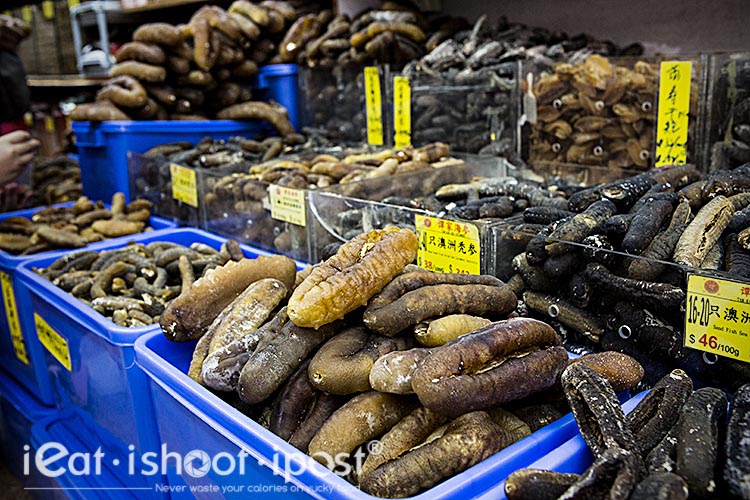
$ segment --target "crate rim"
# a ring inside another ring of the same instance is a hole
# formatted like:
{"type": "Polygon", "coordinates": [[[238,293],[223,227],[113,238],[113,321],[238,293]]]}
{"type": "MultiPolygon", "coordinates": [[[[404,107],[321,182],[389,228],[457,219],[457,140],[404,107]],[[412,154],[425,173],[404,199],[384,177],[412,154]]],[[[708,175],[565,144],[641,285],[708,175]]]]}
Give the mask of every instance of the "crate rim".
{"type": "MultiPolygon", "coordinates": [[[[135,341],[135,363],[144,372],[151,382],[155,383],[171,397],[225,438],[238,447],[262,456],[262,451],[248,447],[261,442],[262,446],[293,457],[300,455],[308,456],[225,402],[192,379],[161,356],[149,346],[149,342],[164,335],[161,331],[145,333],[135,341]],[[240,439],[234,429],[243,429],[251,434],[253,441],[240,439]],[[214,415],[221,415],[229,425],[217,421],[214,415]],[[204,397],[196,401],[195,392],[204,397]]],[[[505,448],[496,454],[450,478],[445,479],[432,487],[408,498],[412,500],[426,500],[436,498],[449,498],[480,478],[493,473],[506,473],[502,465],[489,463],[495,455],[503,452],[508,462],[512,462],[517,455],[523,451],[521,444],[544,442],[555,431],[573,421],[572,412],[537,431],[546,430],[540,434],[533,433],[505,448]]],[[[338,498],[349,500],[373,500],[377,498],[363,491],[334,474],[322,465],[311,459],[312,467],[296,478],[301,479],[307,488],[317,486],[304,480],[314,477],[339,492],[338,498]]],[[[284,473],[274,469],[274,474],[284,473]]],[[[487,490],[474,493],[482,495],[487,490]]],[[[263,457],[267,466],[268,457],[263,457]]]]}
{"type": "MultiPolygon", "coordinates": [[[[132,346],[136,338],[148,332],[160,330],[160,324],[154,324],[136,328],[132,328],[120,326],[71,295],[36,273],[31,268],[40,262],[49,260],[57,255],[49,255],[34,259],[30,259],[18,266],[19,276],[27,285],[31,294],[43,296],[47,294],[66,306],[66,310],[80,310],[81,314],[70,317],[74,322],[88,331],[92,331],[102,337],[113,345],[132,346]]],[[[99,242],[96,247],[92,246],[87,250],[96,251],[120,249],[130,242],[157,241],[166,238],[173,238],[183,235],[190,235],[222,243],[228,239],[197,228],[170,228],[146,233],[140,233],[133,238],[118,241],[113,245],[111,241],[99,242]]],[[[240,244],[241,249],[260,255],[268,256],[274,254],[245,244],[240,244]]],[[[299,270],[299,262],[295,262],[299,270]]]]}

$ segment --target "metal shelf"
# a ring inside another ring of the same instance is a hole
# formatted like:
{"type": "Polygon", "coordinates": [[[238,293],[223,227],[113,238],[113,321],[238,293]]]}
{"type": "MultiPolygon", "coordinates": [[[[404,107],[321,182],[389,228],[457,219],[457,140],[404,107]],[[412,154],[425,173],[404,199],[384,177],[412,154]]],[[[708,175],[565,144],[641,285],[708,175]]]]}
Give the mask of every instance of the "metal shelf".
{"type": "Polygon", "coordinates": [[[79,75],[28,75],[27,80],[28,87],[47,88],[51,87],[64,88],[87,87],[99,86],[108,79],[106,77],[100,78],[93,78],[83,77],[79,75]]]}
{"type": "Polygon", "coordinates": [[[134,13],[143,12],[186,5],[198,3],[207,3],[207,0],[160,0],[156,3],[147,3],[146,5],[129,8],[123,8],[123,13],[134,13]]]}

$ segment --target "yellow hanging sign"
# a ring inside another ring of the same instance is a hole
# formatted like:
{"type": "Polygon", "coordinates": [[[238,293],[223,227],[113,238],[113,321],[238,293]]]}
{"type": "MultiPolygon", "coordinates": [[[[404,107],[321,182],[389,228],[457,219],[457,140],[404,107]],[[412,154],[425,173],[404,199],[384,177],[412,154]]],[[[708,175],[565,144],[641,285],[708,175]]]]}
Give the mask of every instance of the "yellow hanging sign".
{"type": "Polygon", "coordinates": [[[6,317],[12,341],[16,356],[23,364],[30,365],[28,353],[20,325],[18,313],[12,281],[10,275],[4,272],[0,272],[0,284],[2,288],[3,301],[5,308],[6,317]]]}
{"type": "Polygon", "coordinates": [[[685,320],[685,337],[684,346],[750,363],[750,285],[746,283],[692,274],[688,278],[685,320]]]}
{"type": "Polygon", "coordinates": [[[305,190],[290,188],[272,184],[268,188],[271,206],[271,215],[273,219],[287,222],[304,227],[306,226],[306,215],[305,190]]]}
{"type": "Polygon", "coordinates": [[[34,312],[34,317],[37,334],[40,342],[52,355],[58,361],[69,371],[72,371],[72,365],[67,340],[63,337],[51,327],[47,323],[43,318],[34,312]]]}
{"type": "Polygon", "coordinates": [[[692,63],[688,61],[666,61],[661,63],[660,71],[659,98],[657,125],[655,167],[667,165],[682,164],[687,163],[687,148],[692,68],[692,63]]]}
{"type": "Polygon", "coordinates": [[[381,99],[381,91],[379,71],[377,67],[368,66],[364,68],[365,82],[365,94],[367,127],[367,142],[371,145],[383,145],[383,129],[381,99]]]}
{"type": "Polygon", "coordinates": [[[50,20],[55,17],[55,11],[54,4],[52,0],[46,0],[42,2],[42,12],[45,19],[50,20]]]}
{"type": "Polygon", "coordinates": [[[25,22],[30,23],[32,22],[33,18],[33,13],[32,6],[28,5],[26,5],[21,8],[21,17],[25,22]]]}
{"type": "Polygon", "coordinates": [[[172,186],[172,195],[174,199],[182,202],[194,207],[198,208],[198,200],[197,187],[196,172],[192,169],[175,164],[170,164],[170,171],[172,186]]]}
{"type": "Polygon", "coordinates": [[[417,259],[418,266],[433,272],[469,274],[481,275],[480,244],[479,229],[471,223],[446,220],[434,217],[415,215],[415,225],[419,243],[417,259]]]}
{"type": "Polygon", "coordinates": [[[410,83],[408,77],[394,77],[394,144],[396,148],[402,148],[411,144],[411,100],[410,83]]]}

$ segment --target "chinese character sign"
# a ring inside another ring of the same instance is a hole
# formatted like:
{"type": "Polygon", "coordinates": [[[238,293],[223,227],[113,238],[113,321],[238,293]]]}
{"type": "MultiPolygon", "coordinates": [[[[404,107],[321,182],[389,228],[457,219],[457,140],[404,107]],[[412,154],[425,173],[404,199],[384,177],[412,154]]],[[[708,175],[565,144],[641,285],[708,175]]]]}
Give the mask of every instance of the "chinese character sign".
{"type": "Polygon", "coordinates": [[[661,63],[659,93],[659,101],[656,140],[656,147],[655,166],[682,164],[687,163],[687,148],[692,67],[692,62],[668,61],[661,63]]]}
{"type": "Polygon", "coordinates": [[[381,102],[381,92],[379,71],[377,67],[369,66],[364,69],[365,79],[365,95],[367,126],[367,140],[369,145],[383,145],[383,132],[381,102]]]}
{"type": "Polygon", "coordinates": [[[481,274],[480,246],[479,231],[477,227],[472,224],[416,215],[414,220],[419,243],[417,262],[419,266],[430,271],[446,273],[475,274],[481,274]]]}
{"type": "Polygon", "coordinates": [[[685,346],[747,362],[750,361],[750,287],[739,282],[696,275],[691,275],[688,279],[687,298],[685,316],[685,346]]]}
{"type": "Polygon", "coordinates": [[[395,77],[393,81],[394,89],[394,145],[398,148],[402,148],[411,144],[411,91],[408,77],[395,77]]]}
{"type": "Polygon", "coordinates": [[[306,211],[305,190],[297,189],[271,184],[268,189],[271,207],[271,215],[273,219],[295,224],[303,227],[306,226],[306,211]]]}

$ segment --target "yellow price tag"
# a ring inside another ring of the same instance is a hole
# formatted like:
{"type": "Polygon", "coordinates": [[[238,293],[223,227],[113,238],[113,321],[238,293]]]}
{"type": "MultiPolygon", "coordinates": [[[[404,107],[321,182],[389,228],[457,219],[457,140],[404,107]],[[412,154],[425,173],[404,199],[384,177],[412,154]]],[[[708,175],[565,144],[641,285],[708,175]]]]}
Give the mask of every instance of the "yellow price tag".
{"type": "Polygon", "coordinates": [[[668,61],[661,63],[660,72],[659,97],[656,144],[655,167],[687,163],[687,147],[692,69],[692,62],[668,61]]]}
{"type": "Polygon", "coordinates": [[[170,170],[172,186],[172,195],[174,199],[182,202],[197,208],[198,202],[196,172],[192,169],[175,164],[170,164],[170,170]]]}
{"type": "Polygon", "coordinates": [[[54,132],[55,128],[55,126],[54,119],[50,116],[48,115],[44,117],[44,126],[46,131],[50,132],[54,132]]]}
{"type": "Polygon", "coordinates": [[[394,77],[394,144],[396,148],[400,148],[405,147],[411,144],[411,96],[409,79],[406,77],[394,77]]]}
{"type": "Polygon", "coordinates": [[[750,284],[692,274],[688,277],[687,296],[687,307],[685,315],[685,346],[742,361],[750,362],[750,284]]]}
{"type": "Polygon", "coordinates": [[[68,0],[68,7],[71,8],[80,4],[80,0],[68,0]]]}
{"type": "Polygon", "coordinates": [[[291,188],[272,184],[268,187],[271,207],[271,215],[273,219],[287,222],[304,227],[306,226],[306,215],[305,190],[291,188]]]}
{"type": "Polygon", "coordinates": [[[42,12],[45,19],[50,20],[54,18],[55,14],[54,3],[50,0],[46,0],[42,2],[42,12]]]}
{"type": "Polygon", "coordinates": [[[69,371],[72,371],[71,359],[69,350],[67,340],[46,323],[44,319],[36,313],[34,313],[35,326],[40,343],[69,371]]]}
{"type": "Polygon", "coordinates": [[[431,271],[444,273],[481,274],[480,246],[479,229],[474,225],[467,222],[458,222],[427,216],[415,215],[415,225],[419,243],[417,259],[418,266],[431,271]]]}
{"type": "Polygon", "coordinates": [[[8,326],[9,328],[12,342],[17,358],[26,365],[30,364],[28,357],[27,350],[20,325],[12,282],[10,275],[4,272],[0,272],[0,281],[8,326]]]}
{"type": "Polygon", "coordinates": [[[28,23],[31,23],[33,19],[33,14],[32,7],[28,5],[26,5],[21,8],[21,16],[24,21],[28,23]]]}
{"type": "Polygon", "coordinates": [[[367,140],[369,145],[383,145],[383,130],[381,100],[381,95],[380,78],[378,68],[370,66],[364,68],[365,82],[365,87],[367,127],[367,140]]]}

